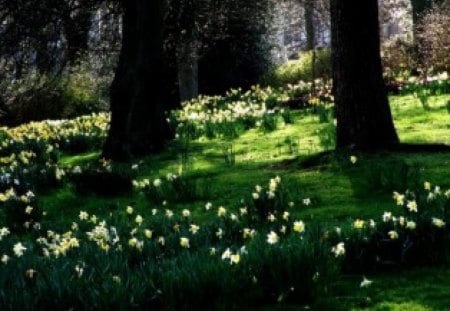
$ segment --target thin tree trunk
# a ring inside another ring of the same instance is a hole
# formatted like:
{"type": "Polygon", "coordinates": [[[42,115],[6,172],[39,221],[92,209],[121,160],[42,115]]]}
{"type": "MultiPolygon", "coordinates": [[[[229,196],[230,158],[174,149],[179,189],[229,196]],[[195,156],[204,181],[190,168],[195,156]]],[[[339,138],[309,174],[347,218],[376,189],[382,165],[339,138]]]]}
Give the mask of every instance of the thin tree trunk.
{"type": "Polygon", "coordinates": [[[313,50],[315,47],[315,41],[314,8],[314,0],[305,0],[304,5],[304,17],[305,21],[306,41],[306,50],[309,51],[313,50]]]}
{"type": "Polygon", "coordinates": [[[377,0],[351,1],[331,0],[332,39],[334,92],[336,108],[337,124],[337,148],[352,147],[359,149],[376,149],[397,145],[399,141],[393,123],[384,82],[382,76],[382,68],[381,63],[377,0]]]}
{"type": "Polygon", "coordinates": [[[196,51],[196,40],[192,39],[190,42],[180,43],[180,46],[178,50],[178,76],[179,86],[180,100],[181,102],[190,100],[197,97],[199,92],[198,89],[198,57],[196,51]]]}
{"type": "Polygon", "coordinates": [[[133,156],[159,151],[163,148],[164,144],[171,136],[165,115],[164,107],[165,101],[165,84],[162,78],[164,73],[163,38],[163,31],[165,0],[150,1],[146,0],[127,0],[122,2],[124,10],[123,23],[123,43],[115,78],[111,87],[111,108],[112,118],[110,128],[103,152],[104,157],[116,160],[127,160],[133,156]]]}

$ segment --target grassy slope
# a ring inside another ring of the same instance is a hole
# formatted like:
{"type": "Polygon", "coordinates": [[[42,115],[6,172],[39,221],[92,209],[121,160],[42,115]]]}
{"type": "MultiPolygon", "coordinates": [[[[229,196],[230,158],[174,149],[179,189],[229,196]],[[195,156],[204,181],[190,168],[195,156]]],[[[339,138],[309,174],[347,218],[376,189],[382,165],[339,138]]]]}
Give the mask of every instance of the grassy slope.
{"type": "MultiPolygon", "coordinates": [[[[188,204],[170,206],[175,210],[188,207],[197,219],[204,220],[204,213],[200,213],[206,201],[232,208],[258,184],[264,183],[278,174],[305,197],[312,197],[313,206],[297,208],[292,214],[309,222],[314,221],[338,222],[358,217],[379,219],[383,211],[396,210],[391,198],[392,190],[404,191],[393,187],[401,186],[403,182],[380,185],[380,176],[375,176],[378,170],[396,172],[403,162],[421,169],[413,170],[420,182],[426,179],[439,184],[444,188],[450,188],[450,154],[399,154],[387,153],[371,155],[359,155],[356,165],[349,164],[347,155],[306,168],[302,166],[302,159],[324,149],[320,145],[320,137],[328,125],[318,123],[318,117],[296,112],[294,124],[282,126],[274,132],[265,134],[257,130],[251,130],[232,142],[219,139],[192,143],[188,165],[183,167],[185,173],[198,177],[200,187],[207,190],[207,195],[203,200],[188,204]],[[224,150],[232,146],[236,164],[230,165],[225,162],[224,150]]],[[[361,276],[344,278],[337,290],[343,293],[337,299],[344,309],[357,308],[365,304],[369,304],[371,310],[445,310],[450,302],[447,293],[450,288],[450,269],[430,268],[387,275],[373,276],[374,286],[366,292],[358,288],[361,276]],[[366,296],[370,298],[371,303],[366,303],[366,296]]],[[[431,98],[431,111],[424,111],[417,99],[410,96],[391,98],[391,104],[397,129],[403,142],[436,142],[450,144],[450,114],[446,111],[445,104],[450,99],[448,95],[431,98]]],[[[144,216],[153,208],[143,197],[136,194],[132,197],[104,198],[93,196],[80,196],[67,187],[47,194],[41,200],[48,214],[46,220],[64,228],[74,220],[81,208],[99,216],[131,204],[144,216]]],[[[179,154],[169,150],[163,154],[143,159],[139,173],[140,177],[154,178],[163,176],[169,172],[178,172],[180,168],[179,154]]],[[[96,159],[98,152],[64,158],[60,162],[73,165],[96,159]]]]}

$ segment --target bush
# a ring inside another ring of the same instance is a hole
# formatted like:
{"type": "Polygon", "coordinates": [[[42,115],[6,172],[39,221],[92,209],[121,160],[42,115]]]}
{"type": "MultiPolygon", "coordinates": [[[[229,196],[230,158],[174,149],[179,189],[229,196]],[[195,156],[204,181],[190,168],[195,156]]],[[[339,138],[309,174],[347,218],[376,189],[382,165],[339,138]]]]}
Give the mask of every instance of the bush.
{"type": "Polygon", "coordinates": [[[416,70],[417,66],[415,59],[414,50],[414,46],[407,42],[400,40],[391,40],[383,43],[382,48],[382,60],[384,68],[384,73],[388,81],[392,80],[400,76],[407,78],[411,72],[413,72],[416,70]]]}
{"type": "Polygon", "coordinates": [[[266,83],[275,86],[283,86],[287,84],[294,84],[300,81],[311,81],[317,78],[327,78],[331,77],[331,49],[319,49],[315,51],[316,56],[315,63],[315,73],[313,78],[313,51],[299,53],[301,54],[298,60],[292,60],[275,69],[272,73],[270,73],[266,79],[266,83]]]}
{"type": "Polygon", "coordinates": [[[52,76],[34,71],[29,72],[19,80],[15,80],[12,84],[6,87],[3,95],[9,115],[5,119],[9,125],[19,124],[31,121],[37,121],[49,119],[59,119],[70,118],[102,111],[107,111],[109,107],[108,100],[108,91],[110,83],[110,76],[104,77],[96,75],[88,62],[82,62],[75,66],[67,68],[57,76],[52,76]]]}

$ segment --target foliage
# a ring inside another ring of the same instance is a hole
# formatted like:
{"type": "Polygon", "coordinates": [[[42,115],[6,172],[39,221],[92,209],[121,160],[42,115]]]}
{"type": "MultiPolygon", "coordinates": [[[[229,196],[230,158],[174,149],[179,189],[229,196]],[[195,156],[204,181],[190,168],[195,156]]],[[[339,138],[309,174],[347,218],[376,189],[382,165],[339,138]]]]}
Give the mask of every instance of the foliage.
{"type": "Polygon", "coordinates": [[[450,35],[448,31],[450,27],[450,8],[443,5],[442,7],[436,6],[429,10],[423,15],[417,28],[418,28],[417,35],[419,42],[419,51],[421,59],[421,64],[425,72],[426,73],[430,72],[434,73],[442,71],[450,71],[450,55],[449,51],[450,45],[450,35]]]}

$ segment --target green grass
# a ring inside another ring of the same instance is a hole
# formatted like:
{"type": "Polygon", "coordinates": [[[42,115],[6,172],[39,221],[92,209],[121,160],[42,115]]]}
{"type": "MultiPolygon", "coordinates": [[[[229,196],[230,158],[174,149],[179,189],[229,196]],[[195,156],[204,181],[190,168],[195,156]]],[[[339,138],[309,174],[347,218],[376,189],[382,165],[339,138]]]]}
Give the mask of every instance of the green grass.
{"type": "MultiPolygon", "coordinates": [[[[384,211],[395,211],[396,207],[392,200],[392,191],[403,191],[414,182],[422,183],[426,180],[439,185],[444,189],[450,188],[450,153],[428,153],[406,154],[385,152],[371,155],[357,154],[358,160],[353,166],[349,160],[349,154],[334,156],[305,167],[304,160],[325,149],[320,143],[322,133],[328,124],[319,124],[318,116],[295,111],[293,124],[285,125],[280,123],[277,130],[266,134],[256,129],[251,130],[234,140],[212,139],[192,142],[187,163],[182,161],[175,145],[171,147],[164,153],[140,159],[138,179],[163,177],[170,172],[178,173],[181,169],[185,175],[196,178],[198,185],[207,195],[200,200],[188,203],[178,203],[168,202],[168,207],[178,212],[185,208],[190,209],[196,221],[209,221],[208,216],[202,212],[206,202],[211,201],[216,207],[220,205],[237,210],[240,200],[250,194],[256,184],[265,184],[271,178],[279,174],[296,196],[296,207],[292,209],[292,217],[311,222],[337,223],[357,218],[373,218],[378,220],[384,211]],[[401,166],[408,167],[415,179],[391,181],[401,175],[401,166]],[[226,149],[233,148],[235,164],[228,163],[225,159],[226,149]],[[313,203],[307,207],[301,206],[301,198],[311,198],[313,203]],[[379,176],[380,171],[386,172],[386,176],[379,176]]],[[[333,299],[338,302],[335,307],[347,310],[449,310],[450,268],[426,268],[409,271],[400,271],[369,277],[375,283],[368,289],[359,289],[360,276],[344,277],[334,290],[333,299]]],[[[450,95],[431,97],[429,111],[425,111],[414,96],[392,97],[391,104],[395,122],[401,141],[405,142],[450,144],[450,116],[445,107],[450,95]]],[[[77,194],[70,185],[60,189],[51,191],[40,197],[40,201],[47,214],[43,223],[51,223],[56,228],[67,228],[76,218],[81,209],[101,217],[131,204],[145,218],[153,208],[164,208],[160,205],[153,205],[143,196],[137,193],[130,196],[103,198],[94,195],[84,196],[77,194]]],[[[98,151],[74,156],[63,156],[59,162],[64,166],[86,164],[98,158],[98,151]]],[[[284,306],[280,309],[290,309],[284,306]]]]}

